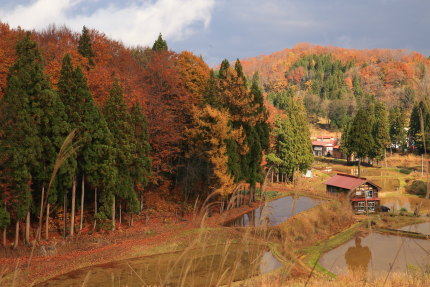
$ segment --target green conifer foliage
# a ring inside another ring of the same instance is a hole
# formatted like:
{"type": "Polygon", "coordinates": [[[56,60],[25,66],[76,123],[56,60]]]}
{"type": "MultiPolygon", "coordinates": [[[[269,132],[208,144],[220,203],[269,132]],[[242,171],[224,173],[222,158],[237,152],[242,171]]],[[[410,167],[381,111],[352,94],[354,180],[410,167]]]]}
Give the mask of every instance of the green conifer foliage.
{"type": "Polygon", "coordinates": [[[410,143],[414,145],[417,151],[422,154],[424,153],[424,144],[422,134],[423,128],[424,130],[426,145],[427,152],[429,152],[430,150],[430,105],[428,101],[421,101],[415,105],[412,111],[410,118],[410,127],[408,133],[410,143]],[[423,124],[423,127],[421,127],[421,120],[423,124]]]}
{"type": "Polygon", "coordinates": [[[78,46],[78,52],[83,56],[88,59],[88,63],[90,66],[94,66],[94,64],[95,64],[93,59],[95,55],[92,46],[89,30],[84,26],[82,30],[82,33],[79,39],[78,46]]]}
{"type": "Polygon", "coordinates": [[[301,98],[292,96],[287,99],[285,110],[286,114],[276,120],[274,134],[276,140],[274,150],[270,157],[268,154],[268,161],[277,166],[280,173],[286,174],[289,179],[293,181],[296,171],[304,172],[312,165],[313,159],[312,149],[310,137],[310,133],[305,109],[301,98]]]}
{"type": "Polygon", "coordinates": [[[134,131],[133,127],[131,124],[131,118],[124,100],[121,86],[119,84],[116,80],[110,92],[110,95],[104,107],[103,111],[108,127],[112,134],[113,139],[112,146],[114,150],[114,164],[118,172],[118,185],[115,191],[116,198],[128,200],[131,205],[136,199],[133,183],[130,171],[132,164],[133,166],[134,153],[136,146],[134,131]]]}
{"type": "Polygon", "coordinates": [[[142,108],[139,103],[136,102],[132,107],[130,113],[130,125],[132,126],[134,134],[134,145],[133,158],[131,168],[131,175],[133,179],[134,183],[135,189],[139,191],[143,189],[148,183],[151,170],[151,162],[149,158],[150,147],[149,142],[146,117],[143,112],[142,108]]]}
{"type": "Polygon", "coordinates": [[[347,144],[350,152],[355,154],[359,161],[359,174],[360,172],[360,166],[361,160],[365,157],[370,155],[371,151],[374,146],[374,140],[372,134],[372,123],[367,111],[363,108],[360,108],[357,113],[352,122],[350,128],[348,135],[348,142],[347,144]]]}
{"type": "Polygon", "coordinates": [[[29,210],[32,199],[31,193],[32,175],[42,165],[40,161],[44,149],[40,137],[40,130],[38,125],[42,120],[46,120],[43,114],[43,109],[38,101],[42,97],[53,95],[48,81],[43,73],[42,59],[36,43],[30,40],[30,32],[18,43],[16,49],[17,59],[10,69],[8,75],[5,93],[0,103],[1,109],[1,128],[0,151],[1,157],[4,161],[1,167],[4,171],[4,176],[10,180],[9,187],[12,198],[11,210],[16,220],[21,220],[29,210]]]}
{"type": "Polygon", "coordinates": [[[154,51],[166,51],[168,50],[168,46],[166,41],[162,39],[162,34],[160,33],[157,39],[154,43],[152,49],[154,51]]]}
{"type": "Polygon", "coordinates": [[[384,104],[380,102],[376,102],[374,111],[375,115],[372,130],[372,134],[374,141],[374,147],[371,151],[369,155],[370,157],[375,159],[379,161],[385,158],[386,150],[389,146],[390,142],[389,125],[388,117],[388,113],[384,104]]]}

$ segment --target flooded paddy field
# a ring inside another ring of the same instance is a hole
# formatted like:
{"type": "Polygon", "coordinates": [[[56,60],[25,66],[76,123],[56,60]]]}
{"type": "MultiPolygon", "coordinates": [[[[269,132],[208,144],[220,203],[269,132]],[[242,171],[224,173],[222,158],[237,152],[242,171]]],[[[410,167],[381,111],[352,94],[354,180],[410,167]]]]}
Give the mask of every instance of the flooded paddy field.
{"type": "Polygon", "coordinates": [[[261,274],[267,273],[283,266],[272,254],[268,248],[260,245],[252,244],[220,244],[217,245],[171,253],[136,258],[83,268],[51,279],[35,286],[42,287],[53,286],[57,287],[84,286],[90,287],[95,286],[155,286],[215,286],[245,279],[261,274]]]}
{"type": "Polygon", "coordinates": [[[421,239],[416,239],[392,235],[388,235],[376,233],[372,233],[362,237],[358,236],[336,248],[324,254],[320,259],[320,264],[328,270],[336,274],[345,274],[349,272],[363,272],[369,277],[387,274],[387,272],[406,272],[411,268],[417,268],[425,270],[428,266],[430,262],[430,241],[421,239]]]}
{"type": "Polygon", "coordinates": [[[393,211],[398,211],[402,208],[406,209],[407,211],[412,212],[413,212],[417,207],[421,215],[422,214],[430,212],[430,200],[429,200],[422,198],[415,197],[409,196],[401,196],[397,197],[391,197],[381,198],[381,205],[383,205],[388,207],[393,211]]]}
{"type": "MultiPolygon", "coordinates": [[[[405,226],[401,228],[400,229],[400,230],[405,231],[420,233],[425,235],[429,235],[430,237],[430,222],[425,222],[421,223],[405,226]]],[[[430,258],[429,260],[429,265],[430,263],[430,258]]]]}
{"type": "Polygon", "coordinates": [[[299,196],[287,196],[266,203],[262,206],[227,223],[226,226],[234,226],[243,227],[250,226],[254,227],[261,226],[275,226],[285,221],[296,214],[309,209],[321,203],[321,200],[314,199],[309,197],[299,196]]]}

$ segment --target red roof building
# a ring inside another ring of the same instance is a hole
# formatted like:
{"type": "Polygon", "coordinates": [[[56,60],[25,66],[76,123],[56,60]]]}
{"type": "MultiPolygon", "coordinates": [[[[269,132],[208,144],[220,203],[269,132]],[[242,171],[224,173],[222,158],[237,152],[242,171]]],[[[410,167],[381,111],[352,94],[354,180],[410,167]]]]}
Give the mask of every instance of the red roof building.
{"type": "Polygon", "coordinates": [[[365,178],[355,176],[346,174],[339,173],[323,183],[326,184],[327,192],[332,193],[343,193],[348,196],[351,202],[353,209],[356,213],[369,213],[378,211],[380,206],[380,200],[378,194],[381,189],[379,186],[369,181],[365,178]]]}

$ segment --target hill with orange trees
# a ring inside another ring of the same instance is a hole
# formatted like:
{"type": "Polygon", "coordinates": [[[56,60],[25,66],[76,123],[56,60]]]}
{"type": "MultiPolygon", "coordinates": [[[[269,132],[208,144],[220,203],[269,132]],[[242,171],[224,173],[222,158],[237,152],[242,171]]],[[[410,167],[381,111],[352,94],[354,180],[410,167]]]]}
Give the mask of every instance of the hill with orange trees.
{"type": "Polygon", "coordinates": [[[269,101],[280,101],[273,95],[293,90],[303,95],[308,112],[315,119],[322,116],[330,119],[334,128],[341,128],[346,120],[346,115],[352,116],[365,99],[372,97],[384,103],[389,110],[398,108],[410,112],[414,103],[424,96],[425,90],[429,86],[428,73],[430,66],[430,59],[419,53],[403,50],[380,49],[366,50],[348,49],[329,46],[321,46],[303,43],[275,53],[242,60],[243,68],[246,75],[250,76],[256,72],[259,73],[261,82],[269,96],[269,101]],[[339,115],[339,109],[346,109],[344,114],[339,115]]]}

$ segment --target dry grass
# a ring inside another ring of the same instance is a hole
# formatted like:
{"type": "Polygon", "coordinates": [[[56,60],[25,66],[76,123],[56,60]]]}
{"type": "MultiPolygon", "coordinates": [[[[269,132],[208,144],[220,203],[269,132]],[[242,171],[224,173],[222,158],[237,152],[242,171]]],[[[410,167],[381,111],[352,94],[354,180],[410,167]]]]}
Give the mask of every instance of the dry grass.
{"type": "Polygon", "coordinates": [[[407,167],[420,167],[421,165],[421,156],[420,156],[413,154],[404,154],[394,153],[391,156],[388,152],[387,154],[387,162],[388,166],[395,167],[400,167],[398,166],[407,167]]]}
{"type": "Polygon", "coordinates": [[[419,274],[393,273],[385,283],[385,277],[382,276],[371,279],[364,279],[361,274],[351,274],[339,276],[334,279],[323,277],[319,277],[311,278],[308,283],[307,278],[286,278],[279,275],[275,276],[268,276],[264,278],[255,278],[252,283],[250,281],[248,286],[275,287],[292,286],[297,287],[301,287],[305,286],[310,287],[319,287],[323,286],[340,287],[354,287],[358,286],[363,287],[402,287],[406,286],[413,287],[424,287],[429,286],[430,278],[430,274],[418,273],[419,274]]]}

